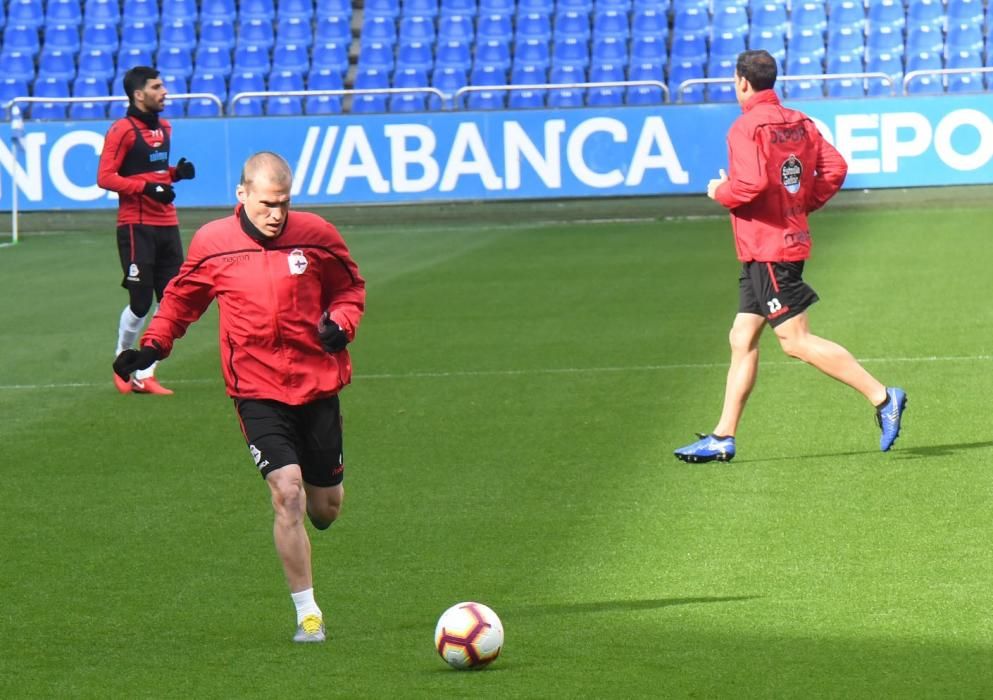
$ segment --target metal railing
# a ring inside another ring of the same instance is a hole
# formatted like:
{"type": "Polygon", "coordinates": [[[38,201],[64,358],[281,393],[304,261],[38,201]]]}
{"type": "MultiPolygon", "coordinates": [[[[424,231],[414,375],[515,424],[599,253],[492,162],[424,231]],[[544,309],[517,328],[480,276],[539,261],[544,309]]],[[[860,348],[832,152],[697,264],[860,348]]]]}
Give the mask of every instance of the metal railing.
{"type": "Polygon", "coordinates": [[[498,91],[502,92],[521,91],[556,90],[563,90],[608,87],[657,87],[662,89],[665,103],[669,101],[669,88],[664,82],[652,80],[638,80],[634,81],[577,82],[573,83],[556,83],[496,85],[487,86],[477,85],[469,85],[458,89],[453,97],[457,104],[460,97],[476,92],[489,92],[498,91]]]}
{"type": "MultiPolygon", "coordinates": [[[[949,75],[978,74],[993,74],[993,67],[971,67],[969,68],[923,69],[909,71],[904,75],[902,83],[902,93],[905,95],[909,94],[908,90],[910,83],[921,77],[928,75],[949,76],[949,75]]],[[[981,87],[977,92],[982,90],[981,87]]]]}
{"type": "MultiPolygon", "coordinates": [[[[5,113],[9,113],[10,108],[14,105],[35,104],[69,104],[127,102],[128,98],[124,96],[56,97],[18,96],[3,104],[2,107],[5,113]]],[[[181,99],[202,99],[211,101],[217,105],[219,116],[224,114],[223,104],[219,97],[212,93],[180,93],[168,96],[170,100],[181,99]]]]}
{"type": "Polygon", "coordinates": [[[352,96],[369,94],[376,95],[393,95],[414,93],[419,94],[424,93],[438,97],[443,103],[449,95],[434,87],[419,87],[417,88],[383,88],[349,89],[308,90],[268,91],[246,91],[237,93],[230,98],[229,103],[230,112],[233,112],[235,106],[239,101],[255,98],[301,97],[336,96],[352,96]]]}
{"type": "MultiPolygon", "coordinates": [[[[857,72],[853,73],[842,73],[807,75],[786,75],[777,77],[777,83],[786,82],[820,81],[852,79],[880,79],[889,87],[892,95],[896,95],[894,79],[889,75],[881,72],[857,72]]],[[[694,85],[733,84],[735,78],[697,78],[686,80],[680,83],[676,91],[676,102],[681,104],[683,93],[686,89],[694,85]]]]}

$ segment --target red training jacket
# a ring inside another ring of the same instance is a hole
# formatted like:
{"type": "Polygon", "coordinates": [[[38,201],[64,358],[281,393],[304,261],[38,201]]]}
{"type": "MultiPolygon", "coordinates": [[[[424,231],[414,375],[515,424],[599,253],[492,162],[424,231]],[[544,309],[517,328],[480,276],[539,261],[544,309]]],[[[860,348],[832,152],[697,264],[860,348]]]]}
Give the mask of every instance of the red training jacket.
{"type": "Polygon", "coordinates": [[[715,199],[730,210],[737,256],[740,261],[782,262],[806,260],[810,255],[811,241],[807,215],[825,204],[840,188],[847,173],[847,165],[840,153],[824,139],[810,118],[801,112],[783,107],[774,90],[763,90],[751,97],[743,106],[743,113],[730,128],[727,138],[729,159],[728,181],[715,190],[715,199]]]}
{"type": "Polygon", "coordinates": [[[107,132],[98,165],[97,182],[100,187],[119,193],[118,225],[139,224],[159,226],[178,226],[178,218],[174,204],[163,204],[143,195],[143,188],[148,181],[167,185],[175,182],[175,168],[169,165],[169,152],[171,137],[171,125],[166,119],[158,118],[159,128],[152,128],[137,117],[129,115],[114,122],[107,132]]]}
{"type": "Polygon", "coordinates": [[[219,338],[222,366],[228,396],[239,398],[270,399],[296,406],[333,395],[350,382],[352,369],[347,349],[333,355],[326,353],[318,341],[317,324],[324,310],[353,340],[365,306],[365,284],[337,228],[319,216],[304,212],[290,211],[280,236],[260,243],[242,228],[240,204],[234,215],[204,224],[193,237],[185,263],[166,289],[159,308],[142,339],[142,346],[157,342],[164,358],[170,354],[173,344],[216,298],[219,306],[219,338]]]}

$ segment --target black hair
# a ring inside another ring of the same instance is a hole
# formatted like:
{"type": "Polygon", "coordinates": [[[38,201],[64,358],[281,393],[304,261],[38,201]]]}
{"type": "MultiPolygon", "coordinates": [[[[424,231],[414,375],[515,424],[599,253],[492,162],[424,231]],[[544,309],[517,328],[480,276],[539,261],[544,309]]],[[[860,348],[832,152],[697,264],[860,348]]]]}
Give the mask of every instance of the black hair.
{"type": "Polygon", "coordinates": [[[737,59],[736,70],[738,77],[745,78],[756,92],[774,88],[777,76],[777,63],[771,54],[764,50],[749,50],[740,53],[737,59]]]}
{"type": "Polygon", "coordinates": [[[129,104],[134,105],[134,91],[143,90],[148,81],[159,77],[160,73],[157,69],[147,66],[134,66],[125,73],[123,80],[123,85],[125,93],[129,100],[129,104]]]}

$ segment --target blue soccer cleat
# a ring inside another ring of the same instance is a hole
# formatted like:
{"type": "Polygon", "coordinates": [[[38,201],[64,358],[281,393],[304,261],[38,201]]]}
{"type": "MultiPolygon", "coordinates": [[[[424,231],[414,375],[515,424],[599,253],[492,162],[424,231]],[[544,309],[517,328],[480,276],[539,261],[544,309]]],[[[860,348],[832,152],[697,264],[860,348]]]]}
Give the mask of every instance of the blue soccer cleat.
{"type": "Polygon", "coordinates": [[[888,451],[896,440],[900,433],[902,415],[906,407],[907,399],[905,391],[899,388],[886,388],[887,400],[882,406],[877,408],[876,420],[881,430],[880,445],[881,451],[888,451]]]}
{"type": "Polygon", "coordinates": [[[721,438],[711,434],[697,434],[700,439],[693,443],[675,450],[674,454],[679,460],[690,463],[703,463],[713,461],[730,462],[735,455],[735,440],[734,436],[721,438]]]}

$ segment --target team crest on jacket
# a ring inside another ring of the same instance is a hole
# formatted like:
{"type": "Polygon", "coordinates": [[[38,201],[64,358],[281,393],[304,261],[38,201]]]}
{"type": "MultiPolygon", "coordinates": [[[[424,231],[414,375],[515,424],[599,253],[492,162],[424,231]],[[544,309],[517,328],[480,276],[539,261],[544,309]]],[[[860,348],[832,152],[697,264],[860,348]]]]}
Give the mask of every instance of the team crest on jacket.
{"type": "Polygon", "coordinates": [[[294,275],[298,275],[302,274],[307,270],[308,262],[306,257],[302,250],[298,249],[293,249],[288,257],[288,261],[290,273],[294,275]]]}
{"type": "Polygon", "coordinates": [[[798,158],[792,153],[781,167],[781,179],[784,187],[790,194],[795,194],[799,191],[800,187],[802,172],[802,164],[798,158]]]}

